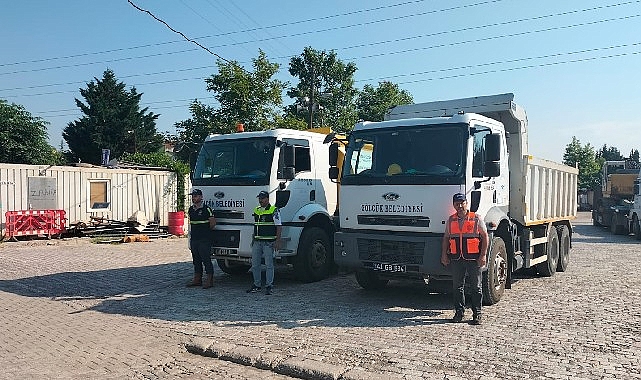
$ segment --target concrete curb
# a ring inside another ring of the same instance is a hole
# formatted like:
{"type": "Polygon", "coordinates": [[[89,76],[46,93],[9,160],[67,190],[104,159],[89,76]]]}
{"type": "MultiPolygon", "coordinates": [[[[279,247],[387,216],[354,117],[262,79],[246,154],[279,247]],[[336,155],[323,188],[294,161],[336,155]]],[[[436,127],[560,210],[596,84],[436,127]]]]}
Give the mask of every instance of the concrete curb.
{"type": "Polygon", "coordinates": [[[267,370],[284,375],[309,380],[388,380],[394,377],[369,372],[359,367],[350,368],[333,365],[310,359],[301,358],[294,356],[285,356],[275,353],[265,352],[255,348],[217,341],[213,339],[197,337],[192,339],[184,344],[187,351],[193,354],[215,358],[261,369],[267,370]]]}

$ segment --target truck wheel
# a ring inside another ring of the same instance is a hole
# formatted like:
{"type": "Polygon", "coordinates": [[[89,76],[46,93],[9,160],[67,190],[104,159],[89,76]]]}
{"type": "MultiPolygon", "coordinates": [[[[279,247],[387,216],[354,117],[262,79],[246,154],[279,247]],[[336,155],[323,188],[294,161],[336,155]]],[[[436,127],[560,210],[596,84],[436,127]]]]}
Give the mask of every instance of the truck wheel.
{"type": "Polygon", "coordinates": [[[487,271],[483,273],[482,283],[483,293],[483,301],[484,305],[492,305],[498,302],[502,297],[505,290],[505,286],[507,279],[507,272],[508,268],[507,261],[507,254],[504,241],[498,237],[494,237],[492,240],[490,253],[488,257],[487,271]]]}
{"type": "Polygon", "coordinates": [[[223,272],[231,275],[235,275],[246,274],[249,270],[251,266],[248,265],[237,263],[231,261],[227,261],[224,259],[216,259],[217,263],[219,267],[223,272]]]}
{"type": "Polygon", "coordinates": [[[559,244],[557,232],[556,228],[551,228],[549,232],[548,239],[545,249],[547,254],[547,260],[543,262],[536,265],[537,270],[541,275],[545,277],[549,277],[553,275],[556,271],[558,265],[559,255],[559,244]]]}
{"type": "Polygon", "coordinates": [[[619,219],[620,219],[617,213],[614,213],[611,219],[611,224],[610,229],[612,233],[616,235],[620,235],[624,233],[623,229],[623,225],[619,224],[619,219]]]}
{"type": "Polygon", "coordinates": [[[635,214],[633,218],[633,230],[634,236],[636,240],[641,240],[641,224],[636,214],[635,214]]]}
{"type": "Polygon", "coordinates": [[[328,277],[332,266],[333,258],[333,254],[331,248],[330,240],[326,232],[322,229],[318,227],[305,228],[300,239],[297,256],[294,261],[294,268],[299,279],[304,282],[312,282],[319,281],[328,277]]]}
{"type": "Polygon", "coordinates": [[[564,272],[567,268],[570,258],[570,236],[568,227],[564,225],[556,226],[559,240],[559,257],[557,267],[557,272],[564,272]]]}
{"type": "Polygon", "coordinates": [[[373,271],[363,270],[357,270],[355,276],[357,281],[360,286],[366,290],[377,290],[381,289],[385,287],[389,281],[388,279],[381,279],[379,275],[373,271]]]}

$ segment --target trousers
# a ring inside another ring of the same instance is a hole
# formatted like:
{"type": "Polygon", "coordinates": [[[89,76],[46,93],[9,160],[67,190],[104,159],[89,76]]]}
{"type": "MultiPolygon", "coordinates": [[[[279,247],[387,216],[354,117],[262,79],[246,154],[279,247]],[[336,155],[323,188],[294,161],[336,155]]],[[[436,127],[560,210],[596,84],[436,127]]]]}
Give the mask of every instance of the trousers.
{"type": "Polygon", "coordinates": [[[474,315],[481,314],[482,294],[482,270],[478,266],[477,260],[468,260],[460,259],[458,260],[451,260],[451,266],[453,278],[453,294],[454,308],[457,313],[463,313],[465,309],[465,287],[466,275],[469,281],[471,307],[474,315]]]}
{"type": "Polygon", "coordinates": [[[273,241],[258,240],[254,240],[252,246],[252,264],[251,271],[253,276],[254,286],[261,287],[261,259],[264,258],[266,269],[266,286],[270,287],[273,285],[274,275],[274,256],[273,241]]]}

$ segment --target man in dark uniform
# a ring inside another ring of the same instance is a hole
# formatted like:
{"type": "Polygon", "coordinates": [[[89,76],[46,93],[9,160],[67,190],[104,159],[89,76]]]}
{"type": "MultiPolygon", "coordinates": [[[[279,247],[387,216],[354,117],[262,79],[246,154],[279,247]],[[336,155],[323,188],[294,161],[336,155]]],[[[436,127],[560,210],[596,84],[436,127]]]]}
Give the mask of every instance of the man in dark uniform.
{"type": "Polygon", "coordinates": [[[211,249],[213,241],[213,236],[212,231],[215,227],[216,223],[212,209],[203,203],[203,192],[199,189],[194,189],[190,194],[192,197],[192,204],[188,211],[190,225],[189,244],[192,255],[194,270],[194,278],[186,285],[189,287],[201,286],[205,289],[213,287],[213,266],[211,258],[211,249]],[[207,276],[205,282],[202,281],[203,275],[203,265],[207,276]]]}
{"type": "Polygon", "coordinates": [[[472,290],[471,299],[473,318],[471,323],[476,325],[481,324],[482,282],[482,271],[486,264],[486,254],[488,246],[488,236],[486,226],[474,212],[469,211],[465,194],[457,193],[453,195],[453,206],[456,212],[449,217],[442,243],[441,263],[446,266],[451,265],[453,280],[453,289],[455,314],[451,322],[457,323],[461,322],[464,316],[465,304],[465,277],[469,276],[472,290]]]}

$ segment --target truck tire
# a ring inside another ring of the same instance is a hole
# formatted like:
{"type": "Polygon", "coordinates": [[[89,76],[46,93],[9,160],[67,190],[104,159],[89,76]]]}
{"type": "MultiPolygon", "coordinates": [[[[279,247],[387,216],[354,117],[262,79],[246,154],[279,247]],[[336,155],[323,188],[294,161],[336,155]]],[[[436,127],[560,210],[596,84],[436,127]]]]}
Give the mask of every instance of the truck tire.
{"type": "Polygon", "coordinates": [[[634,236],[636,240],[641,240],[641,223],[639,219],[636,214],[633,217],[633,226],[632,224],[634,236]]]}
{"type": "Polygon", "coordinates": [[[564,225],[556,226],[558,238],[559,238],[559,257],[557,267],[557,272],[564,272],[567,268],[570,258],[570,236],[568,227],[564,225]]]}
{"type": "Polygon", "coordinates": [[[245,264],[237,263],[229,261],[228,263],[225,259],[216,259],[217,263],[220,269],[225,273],[232,275],[239,275],[248,273],[250,266],[245,264]]]}
{"type": "Polygon", "coordinates": [[[507,253],[504,241],[499,237],[495,237],[492,239],[490,251],[488,258],[487,269],[483,274],[482,282],[483,294],[483,305],[492,305],[500,301],[505,290],[505,286],[507,279],[507,272],[508,268],[507,257],[507,253]]]}
{"type": "MultiPolygon", "coordinates": [[[[536,265],[537,270],[542,276],[547,277],[553,276],[555,273],[558,265],[559,255],[559,242],[556,228],[551,228],[549,231],[547,245],[546,243],[545,251],[547,254],[547,260],[543,262],[536,265]]],[[[539,247],[535,247],[535,250],[539,247]]]]}
{"type": "Polygon", "coordinates": [[[332,248],[328,234],[322,229],[318,227],[310,227],[303,230],[300,240],[297,255],[294,261],[294,269],[299,280],[306,282],[314,282],[319,281],[328,277],[332,268],[333,258],[332,248]]]}
{"type": "Polygon", "coordinates": [[[612,215],[610,227],[611,233],[615,234],[616,235],[622,235],[624,232],[624,226],[619,223],[619,219],[620,219],[617,213],[615,213],[612,215]]]}
{"type": "Polygon", "coordinates": [[[389,280],[380,278],[378,274],[372,271],[366,270],[357,270],[355,276],[357,281],[360,286],[366,290],[378,290],[384,288],[388,284],[389,280]]]}

